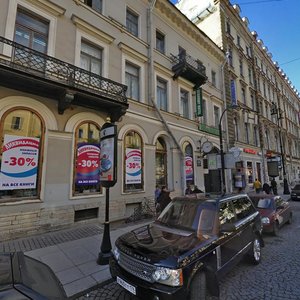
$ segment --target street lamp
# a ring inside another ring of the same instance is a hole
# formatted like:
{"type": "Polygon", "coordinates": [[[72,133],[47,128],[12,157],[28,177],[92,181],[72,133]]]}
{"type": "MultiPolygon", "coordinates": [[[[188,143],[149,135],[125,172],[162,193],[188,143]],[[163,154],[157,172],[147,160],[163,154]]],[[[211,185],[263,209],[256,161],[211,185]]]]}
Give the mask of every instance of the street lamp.
{"type": "Polygon", "coordinates": [[[284,190],[283,193],[286,194],[290,194],[287,180],[286,176],[285,161],[284,155],[283,152],[282,138],[280,125],[278,121],[282,119],[281,111],[280,110],[274,102],[272,102],[271,109],[271,115],[275,115],[276,117],[279,135],[280,150],[281,154],[281,158],[283,173],[283,178],[284,176],[283,183],[284,190]]]}
{"type": "Polygon", "coordinates": [[[241,108],[237,105],[233,105],[224,109],[219,120],[218,129],[219,127],[219,136],[220,148],[221,166],[221,191],[224,195],[226,193],[225,174],[225,158],[223,148],[223,144],[222,125],[222,120],[224,116],[226,111],[230,109],[236,109],[241,108]]]}

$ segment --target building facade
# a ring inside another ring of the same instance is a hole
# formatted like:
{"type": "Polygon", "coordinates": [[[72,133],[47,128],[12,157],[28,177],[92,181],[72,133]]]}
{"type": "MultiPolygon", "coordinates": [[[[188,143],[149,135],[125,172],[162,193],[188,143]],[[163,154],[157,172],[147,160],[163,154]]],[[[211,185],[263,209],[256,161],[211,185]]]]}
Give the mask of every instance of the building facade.
{"type": "Polygon", "coordinates": [[[209,170],[204,154],[208,151],[219,152],[219,142],[218,124],[224,104],[223,68],[225,59],[224,52],[168,1],[72,0],[2,0],[0,6],[0,135],[1,139],[0,164],[0,234],[1,240],[58,229],[80,222],[95,220],[104,222],[105,192],[100,183],[100,133],[102,125],[109,120],[117,125],[117,182],[110,192],[110,221],[121,221],[128,217],[144,198],[153,198],[156,185],[167,185],[174,195],[182,195],[188,183],[213,192],[220,190],[219,170],[209,170]]]}
{"type": "Polygon", "coordinates": [[[299,94],[283,70],[279,68],[279,64],[273,61],[271,53],[259,37],[258,33],[249,29],[250,22],[246,16],[242,16],[242,11],[238,5],[233,5],[227,0],[212,0],[202,1],[201,5],[189,0],[180,0],[176,6],[185,14],[223,50],[228,53],[228,61],[225,67],[226,106],[228,125],[227,129],[228,145],[227,149],[238,148],[240,152],[239,158],[231,173],[231,181],[227,183],[228,189],[234,189],[242,186],[251,190],[256,177],[263,182],[269,182],[274,176],[277,182],[283,183],[284,178],[291,184],[299,179],[300,150],[299,145],[299,94]],[[228,108],[238,104],[239,110],[228,108]]]}

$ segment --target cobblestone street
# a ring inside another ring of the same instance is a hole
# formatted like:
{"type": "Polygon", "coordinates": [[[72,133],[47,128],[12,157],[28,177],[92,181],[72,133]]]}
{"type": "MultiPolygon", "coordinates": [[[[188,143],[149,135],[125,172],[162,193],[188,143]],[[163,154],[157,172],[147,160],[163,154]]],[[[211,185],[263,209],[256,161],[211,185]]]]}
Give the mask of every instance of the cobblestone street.
{"type": "MultiPolygon", "coordinates": [[[[265,246],[263,249],[263,256],[261,264],[257,266],[250,265],[244,260],[232,270],[220,283],[220,300],[283,300],[287,299],[300,300],[300,275],[299,271],[300,261],[299,249],[300,239],[300,202],[290,202],[293,209],[293,223],[290,225],[284,225],[281,229],[277,238],[269,234],[264,235],[265,246]]],[[[87,295],[79,298],[80,300],[87,299],[109,300],[120,299],[132,300],[137,298],[131,296],[114,282],[112,282],[102,287],[93,291],[87,295]]]]}

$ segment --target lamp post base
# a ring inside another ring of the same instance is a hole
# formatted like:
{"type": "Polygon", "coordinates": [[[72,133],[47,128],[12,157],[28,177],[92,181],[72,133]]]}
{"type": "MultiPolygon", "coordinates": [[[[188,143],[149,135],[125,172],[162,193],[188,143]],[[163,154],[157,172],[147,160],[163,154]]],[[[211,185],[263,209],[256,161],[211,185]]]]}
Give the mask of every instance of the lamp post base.
{"type": "Polygon", "coordinates": [[[288,195],[286,194],[290,194],[290,193],[287,180],[288,179],[284,178],[283,183],[283,187],[284,189],[283,194],[288,195]]]}
{"type": "Polygon", "coordinates": [[[110,235],[109,222],[105,222],[104,227],[104,232],[101,247],[101,251],[98,256],[97,263],[97,264],[102,265],[107,265],[109,262],[109,258],[110,258],[112,254],[111,251],[112,247],[111,246],[110,235]]]}

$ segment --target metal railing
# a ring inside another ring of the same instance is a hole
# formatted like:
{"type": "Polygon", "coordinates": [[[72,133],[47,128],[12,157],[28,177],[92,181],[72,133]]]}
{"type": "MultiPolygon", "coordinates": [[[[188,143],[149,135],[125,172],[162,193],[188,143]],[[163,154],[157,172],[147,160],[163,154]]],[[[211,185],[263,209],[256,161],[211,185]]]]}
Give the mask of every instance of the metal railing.
{"type": "Polygon", "coordinates": [[[23,71],[30,74],[41,77],[50,81],[66,85],[69,87],[79,89],[109,98],[118,102],[127,103],[127,99],[126,94],[127,86],[103,77],[73,65],[24,46],[0,36],[0,67],[3,65],[8,66],[14,70],[23,71]],[[1,55],[5,50],[6,55],[1,55]]]}
{"type": "Polygon", "coordinates": [[[204,65],[200,61],[195,59],[189,55],[187,54],[180,55],[179,53],[176,57],[176,55],[171,54],[171,59],[173,64],[176,65],[180,63],[185,63],[195,70],[196,71],[200,73],[205,77],[206,77],[206,69],[204,65]]]}

